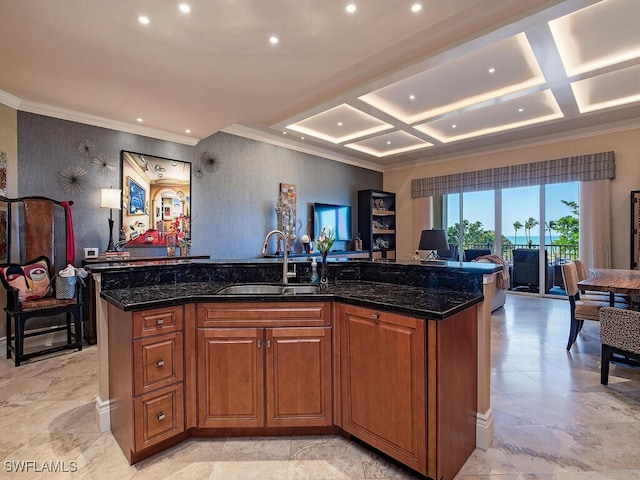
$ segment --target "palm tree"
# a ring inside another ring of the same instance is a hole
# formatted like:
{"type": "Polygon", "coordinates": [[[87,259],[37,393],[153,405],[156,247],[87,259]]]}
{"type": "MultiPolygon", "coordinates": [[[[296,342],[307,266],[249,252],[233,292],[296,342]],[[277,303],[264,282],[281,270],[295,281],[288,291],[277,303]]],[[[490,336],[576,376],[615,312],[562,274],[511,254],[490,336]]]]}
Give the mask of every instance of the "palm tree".
{"type": "Polygon", "coordinates": [[[539,223],[539,222],[532,217],[528,217],[530,218],[525,222],[524,227],[527,237],[527,241],[528,245],[532,245],[530,234],[531,229],[540,224],[539,223]]]}
{"type": "Polygon", "coordinates": [[[517,221],[513,223],[514,232],[514,244],[517,245],[517,234],[519,230],[523,228],[523,226],[521,222],[519,221],[517,221]]]}
{"type": "Polygon", "coordinates": [[[552,236],[552,232],[556,230],[557,226],[556,221],[552,220],[548,222],[545,222],[545,227],[546,229],[549,233],[549,244],[550,246],[553,242],[552,236]]]}

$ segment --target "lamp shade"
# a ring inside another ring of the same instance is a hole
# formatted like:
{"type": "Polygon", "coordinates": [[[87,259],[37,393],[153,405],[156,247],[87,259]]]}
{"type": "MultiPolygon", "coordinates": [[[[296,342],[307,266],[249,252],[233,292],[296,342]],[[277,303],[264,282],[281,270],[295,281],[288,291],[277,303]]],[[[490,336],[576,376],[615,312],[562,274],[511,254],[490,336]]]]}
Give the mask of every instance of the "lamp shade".
{"type": "Polygon", "coordinates": [[[444,230],[440,229],[433,229],[429,230],[423,230],[421,234],[418,250],[444,250],[449,248],[444,230]]]}
{"type": "Polygon", "coordinates": [[[101,191],[101,208],[117,209],[121,209],[121,190],[112,188],[102,188],[101,191]]]}

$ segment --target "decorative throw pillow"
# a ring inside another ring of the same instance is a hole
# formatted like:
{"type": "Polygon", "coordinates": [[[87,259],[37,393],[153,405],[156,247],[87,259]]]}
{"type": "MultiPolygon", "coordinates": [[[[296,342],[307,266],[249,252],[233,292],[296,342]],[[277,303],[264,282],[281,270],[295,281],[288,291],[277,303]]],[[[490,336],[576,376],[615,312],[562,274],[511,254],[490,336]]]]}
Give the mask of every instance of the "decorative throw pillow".
{"type": "Polygon", "coordinates": [[[51,292],[51,280],[49,274],[49,259],[43,256],[28,262],[24,265],[16,264],[10,264],[4,267],[0,268],[0,273],[7,284],[11,287],[18,289],[19,293],[19,301],[34,300],[48,296],[51,292]]]}

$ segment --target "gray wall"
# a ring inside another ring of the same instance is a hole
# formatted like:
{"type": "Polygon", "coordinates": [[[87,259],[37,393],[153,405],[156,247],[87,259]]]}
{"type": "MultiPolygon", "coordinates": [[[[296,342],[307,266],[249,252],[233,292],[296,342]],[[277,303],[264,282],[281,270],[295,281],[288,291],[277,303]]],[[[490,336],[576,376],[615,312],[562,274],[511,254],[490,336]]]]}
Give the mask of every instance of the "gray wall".
{"type": "MultiPolygon", "coordinates": [[[[61,200],[74,200],[73,217],[76,242],[76,264],[82,259],[82,247],[97,247],[103,252],[108,240],[108,211],[100,208],[100,188],[120,186],[120,150],[126,150],[185,161],[198,165],[205,151],[216,157],[217,165],[213,172],[205,171],[201,178],[192,174],[192,254],[209,254],[213,259],[252,258],[259,256],[265,234],[276,226],[275,206],[277,202],[280,183],[291,183],[297,186],[297,217],[304,233],[313,202],[352,204],[354,233],[357,225],[357,193],[359,189],[382,189],[382,174],[377,172],[223,133],[214,134],[193,147],[132,134],[18,111],[18,196],[42,195],[61,200]],[[82,166],[88,171],[86,190],[76,195],[65,194],[56,181],[58,173],[71,164],[82,166]],[[108,157],[117,168],[113,175],[104,175],[94,168],[91,161],[76,151],[77,144],[85,139],[94,143],[98,154],[108,157]]],[[[131,248],[132,255],[164,254],[161,250],[131,248]]],[[[113,235],[117,238],[118,216],[113,235]]]]}

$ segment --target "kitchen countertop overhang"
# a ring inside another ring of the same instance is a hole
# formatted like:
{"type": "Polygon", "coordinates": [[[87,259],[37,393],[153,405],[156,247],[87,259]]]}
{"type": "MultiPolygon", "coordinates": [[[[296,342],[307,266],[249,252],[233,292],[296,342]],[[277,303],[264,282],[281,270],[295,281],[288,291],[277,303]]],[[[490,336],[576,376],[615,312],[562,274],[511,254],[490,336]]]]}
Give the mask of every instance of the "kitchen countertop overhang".
{"type": "MultiPolygon", "coordinates": [[[[162,282],[155,284],[146,281],[135,286],[130,285],[102,290],[101,297],[123,311],[143,310],[187,303],[220,302],[281,302],[336,301],[427,319],[444,319],[482,301],[482,282],[473,282],[473,288],[458,287],[451,278],[447,278],[444,287],[433,288],[433,278],[443,278],[463,274],[473,278],[499,271],[501,267],[495,264],[450,262],[443,264],[424,264],[409,261],[388,263],[357,260],[336,262],[336,266],[353,275],[353,267],[357,265],[357,278],[331,280],[328,288],[316,294],[290,295],[227,295],[218,293],[228,286],[240,283],[278,283],[263,277],[254,281],[222,279],[218,281],[196,275],[195,281],[162,282]]],[[[174,269],[184,266],[213,266],[217,268],[258,267],[278,264],[272,259],[221,261],[198,261],[187,263],[173,264],[174,269]]],[[[120,266],[94,266],[90,269],[95,273],[116,274],[139,271],[160,266],[147,264],[120,266]]],[[[163,262],[162,266],[166,268],[168,263],[163,262]]]]}

